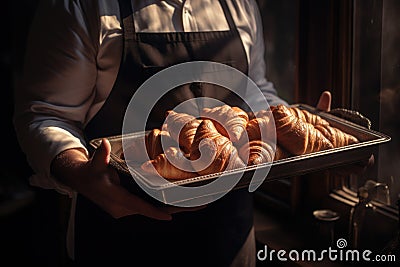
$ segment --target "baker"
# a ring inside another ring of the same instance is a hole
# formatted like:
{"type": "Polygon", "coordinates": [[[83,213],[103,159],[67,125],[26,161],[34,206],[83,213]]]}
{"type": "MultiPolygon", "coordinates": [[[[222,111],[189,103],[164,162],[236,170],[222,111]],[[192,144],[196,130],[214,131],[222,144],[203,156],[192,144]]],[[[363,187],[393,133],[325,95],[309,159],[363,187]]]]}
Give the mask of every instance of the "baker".
{"type": "MultiPolygon", "coordinates": [[[[129,178],[120,176],[109,166],[110,144],[105,140],[97,151],[88,151],[88,140],[120,134],[124,115],[130,100],[138,88],[155,73],[179,63],[195,61],[208,61],[226,64],[249,76],[257,85],[270,105],[288,104],[278,96],[273,84],[265,78],[264,45],[261,17],[255,0],[191,0],[141,1],[127,0],[111,1],[59,0],[55,1],[42,1],[39,5],[28,42],[23,84],[16,93],[16,109],[14,120],[19,142],[35,173],[31,178],[31,183],[36,186],[53,189],[71,196],[72,204],[71,223],[68,236],[69,254],[79,266],[97,265],[132,266],[143,263],[150,267],[161,263],[168,266],[255,266],[256,251],[253,224],[252,194],[246,189],[233,191],[205,207],[189,209],[155,205],[145,197],[129,178]]],[[[148,129],[161,125],[164,112],[187,100],[202,96],[213,97],[231,105],[242,105],[239,98],[222,88],[211,84],[189,83],[176,88],[159,101],[149,119],[148,129]]],[[[320,101],[320,108],[329,108],[331,95],[325,92],[320,101]]],[[[252,92],[245,92],[250,98],[252,92]]]]}

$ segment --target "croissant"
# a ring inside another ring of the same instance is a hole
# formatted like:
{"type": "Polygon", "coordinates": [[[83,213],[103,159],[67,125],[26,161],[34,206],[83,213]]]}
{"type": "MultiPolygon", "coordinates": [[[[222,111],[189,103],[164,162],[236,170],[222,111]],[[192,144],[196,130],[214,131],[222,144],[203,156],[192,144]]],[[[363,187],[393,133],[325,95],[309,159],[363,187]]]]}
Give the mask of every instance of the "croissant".
{"type": "MultiPolygon", "coordinates": [[[[157,129],[153,129],[147,134],[145,138],[145,142],[146,150],[150,159],[153,159],[164,152],[164,148],[166,148],[175,145],[174,141],[171,138],[168,132],[166,131],[161,130],[157,129]]],[[[143,153],[143,150],[140,150],[139,153],[143,153]]]]}
{"type": "Polygon", "coordinates": [[[191,145],[192,145],[195,133],[201,121],[197,119],[193,116],[185,113],[178,113],[172,110],[167,112],[167,117],[165,123],[167,129],[171,137],[178,142],[184,153],[189,153],[191,145]]]}
{"type": "Polygon", "coordinates": [[[317,129],[313,125],[302,120],[297,117],[284,105],[280,104],[272,109],[275,122],[278,142],[285,149],[292,154],[299,155],[323,150],[333,148],[332,143],[317,129]]]}
{"type": "Polygon", "coordinates": [[[317,125],[316,128],[317,129],[331,142],[334,147],[339,147],[357,143],[360,141],[355,137],[342,131],[336,127],[328,126],[317,125]]]}
{"type": "Polygon", "coordinates": [[[313,114],[306,110],[295,107],[288,107],[288,108],[292,114],[302,120],[315,126],[316,125],[329,125],[329,123],[325,120],[319,116],[315,114],[313,114]]]}
{"type": "Polygon", "coordinates": [[[254,140],[244,144],[239,150],[239,154],[241,159],[242,159],[245,163],[246,161],[248,166],[253,165],[255,165],[268,162],[272,162],[274,158],[274,153],[273,149],[270,144],[267,143],[260,140],[254,140]]]}
{"type": "Polygon", "coordinates": [[[237,107],[231,107],[228,105],[225,105],[212,108],[203,108],[200,116],[204,119],[208,119],[213,121],[217,129],[220,133],[226,137],[231,139],[232,142],[238,142],[241,138],[242,134],[245,133],[247,124],[249,119],[248,114],[239,108],[237,107]]]}
{"type": "Polygon", "coordinates": [[[235,113],[236,111],[236,115],[242,118],[247,121],[249,120],[249,114],[240,108],[235,106],[231,107],[231,108],[235,113]]]}
{"type": "Polygon", "coordinates": [[[277,143],[276,148],[274,159],[274,161],[276,161],[282,159],[288,158],[290,155],[290,153],[288,152],[279,145],[277,143]]]}
{"type": "Polygon", "coordinates": [[[239,156],[237,150],[231,141],[220,133],[212,121],[205,119],[201,123],[197,129],[190,152],[190,158],[193,168],[201,175],[205,175],[220,172],[227,170],[246,166],[239,156]]]}
{"type": "Polygon", "coordinates": [[[166,179],[173,180],[189,179],[197,176],[197,173],[194,172],[192,167],[190,161],[185,157],[180,149],[176,147],[170,147],[163,153],[158,155],[155,159],[146,161],[141,165],[141,169],[145,172],[154,175],[158,175],[166,179]],[[172,164],[168,159],[173,160],[172,164]]]}
{"type": "Polygon", "coordinates": [[[161,130],[169,132],[168,131],[167,123],[163,123],[161,127],[161,130]]]}
{"type": "Polygon", "coordinates": [[[272,137],[273,136],[275,136],[275,126],[270,117],[264,116],[266,117],[258,117],[250,120],[246,126],[246,130],[248,137],[248,141],[255,140],[259,140],[272,137]]]}
{"type": "Polygon", "coordinates": [[[255,117],[259,118],[263,117],[267,117],[271,116],[271,110],[260,110],[255,113],[255,117]]]}
{"type": "Polygon", "coordinates": [[[153,159],[159,154],[163,153],[163,147],[166,148],[175,145],[168,132],[161,130],[157,129],[153,129],[142,138],[133,139],[126,148],[127,151],[121,152],[120,157],[122,159],[139,162],[142,162],[149,159],[153,159]],[[128,160],[125,155],[128,154],[130,158],[128,160]],[[147,150],[147,157],[146,153],[142,153],[147,150]]]}

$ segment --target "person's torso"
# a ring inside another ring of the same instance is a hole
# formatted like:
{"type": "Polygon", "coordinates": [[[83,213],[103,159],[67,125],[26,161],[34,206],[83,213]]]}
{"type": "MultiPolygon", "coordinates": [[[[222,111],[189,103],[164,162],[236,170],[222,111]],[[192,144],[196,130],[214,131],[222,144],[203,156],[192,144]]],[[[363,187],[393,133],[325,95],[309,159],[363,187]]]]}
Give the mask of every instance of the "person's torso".
{"type": "MultiPolygon", "coordinates": [[[[162,32],[193,32],[224,31],[230,29],[224,13],[218,1],[211,0],[199,1],[181,1],[177,0],[159,1],[136,1],[132,0],[133,9],[135,13],[134,20],[136,32],[145,32],[149,33],[162,32]],[[151,23],[144,21],[150,19],[151,23]],[[197,7],[201,4],[201,8],[197,7]]],[[[119,69],[121,57],[123,50],[123,38],[122,21],[120,17],[120,10],[117,1],[98,0],[99,18],[99,25],[100,31],[98,36],[94,35],[94,41],[99,40],[98,51],[96,61],[98,68],[96,82],[96,92],[95,97],[86,117],[87,119],[86,124],[95,115],[102,106],[110,91],[116,79],[119,69]]],[[[235,1],[227,1],[227,5],[240,35],[246,54],[249,63],[251,47],[254,45],[256,30],[257,32],[254,13],[257,7],[255,1],[240,0],[235,1]]]]}
{"type": "MultiPolygon", "coordinates": [[[[159,221],[136,215],[115,221],[80,195],[77,201],[76,231],[77,235],[77,259],[92,261],[96,254],[96,259],[107,260],[117,255],[120,260],[136,260],[144,258],[151,261],[169,262],[173,264],[189,261],[203,265],[218,264],[218,266],[228,266],[245,241],[252,227],[252,195],[245,189],[238,189],[209,204],[201,211],[176,214],[171,222],[159,221]],[[148,258],[154,245],[161,246],[163,259],[148,258]],[[166,258],[178,251],[182,255],[166,258]],[[101,254],[98,250],[106,250],[108,254],[101,254]],[[174,244],[171,248],[171,240],[175,240],[174,244]],[[80,258],[86,254],[87,258],[80,258]],[[200,259],[195,258],[201,255],[200,259]]],[[[88,139],[120,134],[125,110],[136,90],[156,72],[175,64],[200,60],[228,64],[246,75],[248,68],[246,53],[240,36],[224,0],[219,1],[224,8],[224,17],[228,20],[229,29],[224,31],[155,33],[135,32],[132,14],[126,1],[120,0],[121,5],[127,8],[122,12],[124,35],[124,52],[118,76],[110,95],[100,110],[92,119],[85,129],[88,139]]],[[[229,104],[235,104],[236,99],[231,97],[229,90],[225,91],[220,87],[212,85],[204,87],[190,83],[178,87],[158,103],[156,103],[155,114],[149,117],[150,122],[159,126],[159,119],[171,107],[191,98],[204,95],[217,98],[229,104]]],[[[139,194],[150,201],[149,197],[140,192],[131,177],[121,176],[121,184],[133,193],[139,194]]]]}

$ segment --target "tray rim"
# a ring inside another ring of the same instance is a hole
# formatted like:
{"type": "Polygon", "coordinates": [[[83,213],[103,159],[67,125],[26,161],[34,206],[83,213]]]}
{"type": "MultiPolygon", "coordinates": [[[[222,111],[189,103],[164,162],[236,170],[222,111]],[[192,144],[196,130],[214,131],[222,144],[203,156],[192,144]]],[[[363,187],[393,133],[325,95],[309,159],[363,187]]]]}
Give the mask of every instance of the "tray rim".
{"type": "MultiPolygon", "coordinates": [[[[331,114],[325,111],[319,110],[307,104],[300,103],[291,105],[289,106],[305,109],[337,123],[348,125],[365,134],[376,136],[376,139],[366,141],[359,143],[337,148],[330,149],[291,157],[275,161],[252,166],[247,166],[232,170],[205,175],[200,175],[192,178],[181,180],[168,181],[164,184],[155,186],[150,183],[143,174],[133,168],[131,168],[121,159],[112,152],[110,156],[111,158],[110,165],[124,169],[126,175],[134,175],[153,190],[164,190],[176,186],[182,186],[194,184],[200,182],[204,182],[216,179],[222,176],[228,176],[240,172],[250,172],[261,168],[274,167],[278,167],[284,164],[297,163],[303,160],[308,160],[313,158],[317,158],[322,155],[325,156],[331,154],[335,154],[339,151],[340,152],[375,146],[381,144],[391,141],[391,137],[383,133],[357,124],[350,121],[331,114]]],[[[119,135],[97,138],[90,140],[89,143],[94,149],[96,149],[102,138],[106,138],[111,141],[128,137],[144,136],[148,131],[143,132],[136,132],[123,135],[119,135]]],[[[269,173],[264,181],[270,181],[268,178],[269,173]]],[[[282,179],[289,177],[287,176],[283,176],[282,179]]],[[[276,180],[280,178],[275,178],[272,180],[276,180]]]]}

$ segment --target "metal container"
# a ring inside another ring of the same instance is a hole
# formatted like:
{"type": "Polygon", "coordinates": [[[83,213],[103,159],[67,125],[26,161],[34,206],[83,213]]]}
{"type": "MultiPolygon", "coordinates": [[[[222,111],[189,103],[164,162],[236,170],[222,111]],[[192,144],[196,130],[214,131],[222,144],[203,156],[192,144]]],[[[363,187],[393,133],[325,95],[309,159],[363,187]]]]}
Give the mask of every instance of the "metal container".
{"type": "MultiPolygon", "coordinates": [[[[122,136],[114,136],[106,137],[110,142],[112,147],[110,164],[120,172],[129,176],[135,175],[135,179],[140,179],[140,181],[154,191],[159,193],[165,203],[173,204],[181,200],[176,200],[168,193],[170,188],[176,186],[197,186],[202,185],[221,177],[229,178],[228,177],[244,171],[243,175],[235,187],[235,189],[241,188],[249,186],[255,170],[266,168],[271,168],[264,182],[287,178],[313,172],[358,162],[366,159],[373,154],[376,146],[389,142],[391,138],[384,134],[359,125],[326,112],[317,110],[313,107],[302,104],[297,104],[296,107],[307,110],[312,113],[319,115],[333,126],[341,130],[358,138],[359,143],[346,146],[287,158],[269,163],[246,167],[241,169],[234,170],[182,180],[160,183],[158,179],[154,181],[151,176],[143,172],[140,168],[140,163],[133,167],[130,172],[124,159],[121,158],[122,148],[122,136]]],[[[131,140],[144,139],[146,132],[134,133],[124,136],[125,140],[133,139],[131,140]]],[[[90,140],[90,145],[94,148],[98,147],[102,138],[90,140]]]]}

